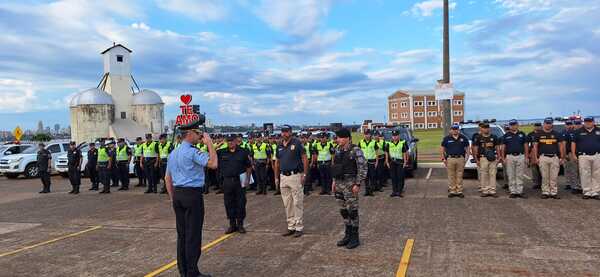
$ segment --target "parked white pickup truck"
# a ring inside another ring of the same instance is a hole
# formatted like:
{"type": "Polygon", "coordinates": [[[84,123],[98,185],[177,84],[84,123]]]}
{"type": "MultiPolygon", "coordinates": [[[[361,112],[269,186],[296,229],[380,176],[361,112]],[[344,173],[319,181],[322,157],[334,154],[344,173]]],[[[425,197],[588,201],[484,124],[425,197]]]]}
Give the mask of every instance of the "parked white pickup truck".
{"type": "MultiPolygon", "coordinates": [[[[20,154],[11,155],[0,158],[0,173],[2,173],[8,178],[16,178],[22,174],[28,178],[34,178],[38,176],[37,159],[37,155],[38,147],[33,146],[26,149],[20,154]]],[[[69,145],[69,141],[56,141],[47,143],[45,148],[51,153],[53,161],[62,155],[67,153],[69,145]]]]}

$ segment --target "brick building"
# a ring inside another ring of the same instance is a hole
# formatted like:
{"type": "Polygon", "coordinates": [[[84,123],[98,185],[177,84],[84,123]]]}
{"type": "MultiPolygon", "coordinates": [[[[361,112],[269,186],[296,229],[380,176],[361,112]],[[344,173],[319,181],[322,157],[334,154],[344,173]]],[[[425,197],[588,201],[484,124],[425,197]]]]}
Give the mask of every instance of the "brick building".
{"type": "MultiPolygon", "coordinates": [[[[435,94],[433,90],[417,91],[409,91],[399,90],[388,97],[388,122],[392,124],[399,125],[415,129],[429,129],[442,128],[442,108],[439,101],[435,101],[435,94]]],[[[453,123],[464,121],[464,92],[455,91],[451,107],[451,111],[453,115],[453,123]]]]}

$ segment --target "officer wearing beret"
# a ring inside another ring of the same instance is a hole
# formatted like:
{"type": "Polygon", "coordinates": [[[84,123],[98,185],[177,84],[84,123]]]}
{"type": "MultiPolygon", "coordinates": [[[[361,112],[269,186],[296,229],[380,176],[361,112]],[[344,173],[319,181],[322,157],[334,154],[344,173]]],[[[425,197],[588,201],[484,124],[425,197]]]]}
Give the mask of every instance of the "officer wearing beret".
{"type": "Polygon", "coordinates": [[[584,127],[577,130],[574,134],[571,146],[571,160],[578,162],[582,188],[583,190],[583,199],[592,199],[600,200],[600,129],[595,124],[593,117],[586,117],[584,120],[584,127]]]}
{"type": "Polygon", "coordinates": [[[367,177],[368,166],[367,161],[359,147],[351,143],[351,132],[347,129],[343,128],[336,132],[338,146],[335,151],[331,172],[334,179],[332,188],[337,202],[340,207],[340,212],[345,224],[345,236],[337,244],[338,247],[345,247],[349,250],[360,246],[359,235],[359,202],[358,195],[360,190],[360,186],[365,184],[367,177]]]}
{"type": "Polygon", "coordinates": [[[68,172],[69,178],[72,188],[69,194],[79,194],[79,189],[81,182],[81,166],[82,156],[81,152],[77,147],[76,143],[72,140],[69,144],[69,149],[67,153],[68,165],[68,172]]]}
{"type": "Polygon", "coordinates": [[[502,151],[501,155],[504,157],[505,163],[503,168],[507,175],[510,194],[509,198],[518,198],[516,197],[526,198],[523,194],[523,178],[525,169],[529,159],[529,147],[527,141],[527,137],[523,132],[519,131],[519,123],[514,119],[509,121],[509,130],[502,136],[502,151]]]}
{"type": "Polygon", "coordinates": [[[544,120],[543,128],[537,135],[534,144],[534,164],[538,164],[539,166],[542,177],[542,199],[552,198],[557,199],[561,199],[558,195],[558,186],[557,182],[560,166],[564,164],[565,158],[565,149],[564,136],[553,129],[553,119],[550,117],[544,120]]]}
{"type": "Polygon", "coordinates": [[[166,187],[172,203],[176,218],[177,240],[177,264],[180,276],[197,276],[204,277],[209,275],[200,273],[198,263],[201,253],[202,236],[204,217],[203,187],[205,183],[204,167],[216,169],[218,165],[217,155],[210,137],[207,133],[201,133],[199,129],[199,122],[195,122],[189,125],[180,127],[183,139],[182,144],[169,155],[165,177],[166,187]],[[201,139],[207,145],[208,153],[199,151],[194,145],[201,139]]]}
{"type": "Polygon", "coordinates": [[[450,130],[450,134],[444,138],[441,144],[441,159],[446,167],[447,170],[449,191],[448,197],[450,198],[455,197],[464,198],[463,189],[463,179],[464,169],[466,162],[466,157],[470,157],[469,139],[459,132],[460,126],[458,125],[453,125],[450,130]]]}

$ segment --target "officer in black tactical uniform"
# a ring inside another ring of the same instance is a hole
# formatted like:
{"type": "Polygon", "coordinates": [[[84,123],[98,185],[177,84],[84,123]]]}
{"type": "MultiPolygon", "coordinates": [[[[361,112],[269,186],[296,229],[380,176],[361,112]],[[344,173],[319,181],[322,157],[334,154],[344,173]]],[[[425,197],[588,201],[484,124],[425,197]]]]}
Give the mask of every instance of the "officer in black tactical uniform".
{"type": "Polygon", "coordinates": [[[98,156],[98,149],[96,149],[95,145],[92,141],[89,145],[89,149],[87,153],[87,156],[86,171],[89,177],[91,183],[91,187],[89,190],[91,191],[98,190],[99,182],[97,166],[98,156]]]}
{"type": "Polygon", "coordinates": [[[50,182],[51,161],[52,157],[50,152],[46,149],[44,143],[39,143],[39,149],[37,153],[37,160],[38,174],[40,178],[43,185],[43,189],[38,193],[50,193],[51,181],[50,182]]]}
{"type": "Polygon", "coordinates": [[[82,158],[81,151],[76,147],[76,143],[72,140],[69,145],[69,149],[67,154],[68,164],[68,173],[70,182],[72,189],[68,194],[79,194],[79,189],[81,182],[81,162],[82,158]]]}

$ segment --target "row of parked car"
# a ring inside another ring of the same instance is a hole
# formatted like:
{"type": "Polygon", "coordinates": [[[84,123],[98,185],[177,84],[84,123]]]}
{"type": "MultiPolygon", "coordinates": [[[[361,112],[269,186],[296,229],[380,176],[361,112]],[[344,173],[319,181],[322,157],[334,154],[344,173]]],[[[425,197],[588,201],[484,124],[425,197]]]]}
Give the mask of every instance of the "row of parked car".
{"type": "MultiPolygon", "coordinates": [[[[0,145],[0,173],[10,179],[13,179],[23,175],[27,178],[34,178],[38,176],[37,159],[37,153],[38,149],[37,145],[24,143],[25,144],[12,144],[0,145]]],[[[67,178],[68,166],[67,152],[69,149],[69,141],[53,141],[46,144],[45,148],[52,154],[53,171],[67,178]]],[[[78,146],[82,153],[82,172],[85,173],[85,167],[87,163],[87,154],[89,147],[87,142],[78,146]]],[[[130,163],[130,173],[133,173],[133,162],[130,163]]]]}

